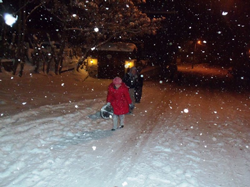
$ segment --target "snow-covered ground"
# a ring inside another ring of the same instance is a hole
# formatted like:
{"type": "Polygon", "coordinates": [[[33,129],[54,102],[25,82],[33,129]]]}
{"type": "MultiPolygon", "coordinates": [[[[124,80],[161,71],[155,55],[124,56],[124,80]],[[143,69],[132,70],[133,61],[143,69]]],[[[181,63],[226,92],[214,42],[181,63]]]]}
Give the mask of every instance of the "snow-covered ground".
{"type": "MultiPolygon", "coordinates": [[[[250,97],[249,92],[227,89],[228,84],[220,89],[211,82],[215,75],[211,75],[209,84],[202,84],[209,80],[201,76],[198,82],[195,76],[196,83],[188,83],[188,75],[184,76],[181,83],[167,83],[163,81],[146,81],[143,90],[143,97],[141,103],[136,105],[133,115],[126,115],[126,124],[124,128],[114,132],[110,131],[112,127],[112,120],[99,119],[95,114],[105,103],[107,91],[107,87],[111,80],[101,80],[89,78],[81,74],[64,73],[61,76],[25,73],[23,78],[6,73],[0,73],[0,163],[0,186],[50,187],[124,187],[248,187],[250,183],[250,97]]],[[[187,68],[181,67],[179,71],[188,72],[187,68]]],[[[217,69],[208,71],[216,73],[217,69]]]]}

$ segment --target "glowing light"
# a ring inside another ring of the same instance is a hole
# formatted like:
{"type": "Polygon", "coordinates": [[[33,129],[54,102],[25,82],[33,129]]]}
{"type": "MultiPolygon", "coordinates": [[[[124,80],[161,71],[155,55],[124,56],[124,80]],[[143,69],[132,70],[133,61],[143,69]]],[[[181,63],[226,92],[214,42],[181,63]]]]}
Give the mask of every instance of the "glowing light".
{"type": "Polygon", "coordinates": [[[13,24],[16,23],[16,22],[18,18],[18,16],[14,17],[13,15],[7,13],[5,14],[4,15],[4,19],[6,24],[12,27],[13,24]]]}
{"type": "Polygon", "coordinates": [[[95,27],[94,30],[95,32],[99,32],[99,28],[95,27]]]}
{"type": "Polygon", "coordinates": [[[223,11],[222,14],[224,16],[228,15],[228,12],[223,11]]]}
{"type": "Polygon", "coordinates": [[[88,56],[87,62],[88,60],[88,64],[89,66],[98,65],[98,59],[93,58],[89,57],[88,56]]]}
{"type": "Polygon", "coordinates": [[[125,68],[130,68],[134,66],[135,64],[133,60],[129,61],[125,61],[125,68]]]}

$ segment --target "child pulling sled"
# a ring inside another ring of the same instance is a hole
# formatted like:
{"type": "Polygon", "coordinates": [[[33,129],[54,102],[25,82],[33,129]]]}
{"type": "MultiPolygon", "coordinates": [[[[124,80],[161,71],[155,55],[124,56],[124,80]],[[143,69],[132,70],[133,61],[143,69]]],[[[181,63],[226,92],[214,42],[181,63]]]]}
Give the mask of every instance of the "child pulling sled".
{"type": "Polygon", "coordinates": [[[118,125],[118,118],[120,123],[119,128],[123,128],[124,127],[125,119],[125,114],[129,113],[130,108],[133,108],[132,100],[131,99],[129,93],[128,87],[123,83],[121,78],[117,77],[115,77],[110,85],[109,84],[108,91],[107,100],[107,104],[112,106],[113,110],[113,128],[110,130],[114,131],[117,129],[118,125]]]}

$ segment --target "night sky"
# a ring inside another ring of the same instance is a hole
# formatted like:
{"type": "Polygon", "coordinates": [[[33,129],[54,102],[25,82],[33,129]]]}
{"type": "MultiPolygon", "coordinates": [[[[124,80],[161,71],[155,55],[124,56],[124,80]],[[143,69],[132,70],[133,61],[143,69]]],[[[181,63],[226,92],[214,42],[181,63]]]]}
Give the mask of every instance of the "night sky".
{"type": "MultiPolygon", "coordinates": [[[[160,1],[148,0],[145,8],[160,12],[163,11],[174,11],[178,13],[174,14],[165,14],[166,20],[165,25],[165,29],[173,31],[168,33],[176,33],[177,37],[187,37],[191,39],[202,38],[206,38],[211,40],[215,40],[228,37],[232,37],[233,35],[237,35],[237,37],[244,37],[249,38],[249,34],[247,32],[249,29],[250,22],[249,15],[250,9],[250,5],[249,1],[231,0],[207,0],[201,1],[197,0],[187,1],[172,1],[174,0],[160,1]]],[[[151,14],[150,16],[156,16],[151,14]]]]}
{"type": "Polygon", "coordinates": [[[249,29],[250,31],[250,2],[246,0],[206,0],[202,1],[198,0],[187,1],[173,0],[158,1],[154,0],[148,0],[146,5],[142,5],[142,10],[148,13],[150,17],[156,17],[163,16],[166,18],[161,29],[156,36],[150,37],[155,47],[159,49],[155,55],[164,54],[168,49],[166,44],[170,42],[180,44],[185,41],[196,41],[200,40],[208,42],[206,45],[210,50],[208,55],[218,56],[220,61],[229,61],[231,57],[240,58],[242,53],[244,53],[249,46],[250,36],[249,29]]]}
{"type": "MultiPolygon", "coordinates": [[[[188,1],[178,0],[166,0],[162,1],[156,0],[147,0],[145,4],[141,4],[140,7],[142,11],[147,13],[151,18],[163,16],[166,18],[163,28],[159,33],[170,37],[173,39],[182,40],[191,39],[191,40],[203,38],[207,40],[229,40],[233,36],[243,39],[249,40],[249,36],[248,32],[250,23],[250,2],[246,0],[192,0],[188,1]]],[[[45,22],[46,26],[54,29],[57,25],[56,20],[50,15],[44,15],[44,11],[42,9],[38,9],[32,17],[36,24],[32,23],[34,27],[44,25],[40,23],[45,22]],[[51,21],[53,21],[53,24],[46,24],[51,21]]],[[[9,0],[5,2],[12,2],[13,7],[8,8],[10,11],[17,10],[17,0],[9,0]]],[[[29,5],[26,9],[30,9],[29,5]]]]}
{"type": "MultiPolygon", "coordinates": [[[[156,0],[147,0],[147,4],[141,4],[140,9],[148,14],[150,18],[164,16],[163,27],[158,32],[156,36],[148,36],[146,42],[150,43],[157,48],[159,53],[163,53],[167,50],[166,45],[167,43],[172,42],[178,44],[190,40],[192,41],[203,40],[207,41],[207,45],[215,49],[211,53],[218,54],[222,56],[229,56],[233,53],[239,55],[247,46],[250,40],[250,36],[249,32],[250,28],[250,1],[246,0],[192,0],[188,1],[178,0],[166,0],[162,1],[156,0]]],[[[42,9],[38,9],[28,21],[29,28],[35,31],[43,26],[43,28],[55,31],[59,25],[52,15],[48,14],[42,9]]],[[[7,2],[13,2],[13,7],[8,8],[11,10],[16,10],[16,0],[11,0],[7,2]]]]}

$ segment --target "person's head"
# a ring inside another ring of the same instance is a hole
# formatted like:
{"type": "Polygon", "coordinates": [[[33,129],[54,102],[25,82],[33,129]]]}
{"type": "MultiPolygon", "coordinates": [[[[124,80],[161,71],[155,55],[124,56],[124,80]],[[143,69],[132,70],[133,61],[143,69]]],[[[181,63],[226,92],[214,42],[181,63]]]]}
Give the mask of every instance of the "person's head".
{"type": "Polygon", "coordinates": [[[137,73],[137,71],[136,67],[132,67],[130,70],[130,72],[134,77],[137,73]]]}
{"type": "Polygon", "coordinates": [[[117,89],[118,88],[120,87],[122,83],[122,79],[120,77],[116,77],[113,79],[113,83],[117,89]]]}

